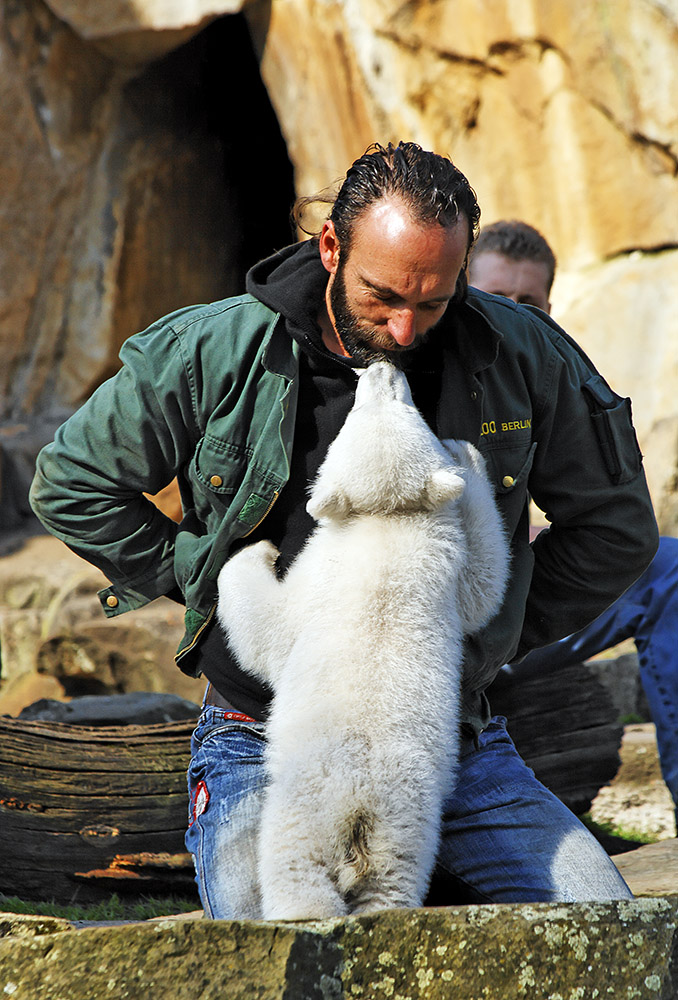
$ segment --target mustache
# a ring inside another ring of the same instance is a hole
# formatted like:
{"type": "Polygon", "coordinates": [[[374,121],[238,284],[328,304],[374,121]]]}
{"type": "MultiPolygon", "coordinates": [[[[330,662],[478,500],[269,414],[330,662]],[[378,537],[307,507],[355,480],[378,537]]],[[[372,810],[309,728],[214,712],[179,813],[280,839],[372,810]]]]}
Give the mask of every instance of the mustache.
{"type": "Polygon", "coordinates": [[[353,311],[348,303],[343,272],[340,268],[330,291],[330,301],[337,333],[352,359],[367,367],[371,364],[380,361],[387,361],[401,370],[405,367],[405,360],[415,351],[425,344],[442,320],[439,320],[423,334],[419,335],[412,344],[405,346],[397,344],[392,337],[364,324],[353,311]]]}

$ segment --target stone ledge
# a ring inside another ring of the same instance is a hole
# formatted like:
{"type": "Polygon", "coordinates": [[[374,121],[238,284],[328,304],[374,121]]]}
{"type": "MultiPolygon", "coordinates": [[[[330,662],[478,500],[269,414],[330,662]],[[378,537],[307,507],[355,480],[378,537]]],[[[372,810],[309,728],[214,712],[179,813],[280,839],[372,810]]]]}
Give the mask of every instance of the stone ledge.
{"type": "Polygon", "coordinates": [[[8,938],[44,936],[71,930],[74,926],[67,920],[55,917],[18,914],[10,912],[0,912],[0,939],[8,938]]]}
{"type": "Polygon", "coordinates": [[[678,894],[678,840],[674,838],[646,845],[629,852],[614,856],[612,860],[636,897],[666,897],[678,894]]]}
{"type": "Polygon", "coordinates": [[[581,1000],[587,998],[670,1000],[678,995],[678,896],[611,903],[496,905],[384,912],[355,918],[298,924],[173,920],[0,940],[0,996],[21,1000],[107,1000],[113,997],[129,1000],[225,1000],[475,1000],[581,1000]]]}

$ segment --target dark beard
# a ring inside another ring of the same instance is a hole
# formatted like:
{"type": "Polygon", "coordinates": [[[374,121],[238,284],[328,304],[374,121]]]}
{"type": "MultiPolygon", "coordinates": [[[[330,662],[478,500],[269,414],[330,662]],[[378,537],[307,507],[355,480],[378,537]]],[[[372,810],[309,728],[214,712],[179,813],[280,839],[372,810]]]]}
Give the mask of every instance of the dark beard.
{"type": "Polygon", "coordinates": [[[402,368],[403,356],[420,347],[431,332],[431,329],[424,335],[418,337],[411,347],[398,350],[382,348],[371,342],[360,322],[351,309],[347,301],[343,266],[340,260],[330,292],[330,300],[336,331],[344,347],[352,359],[365,367],[377,361],[387,360],[396,367],[402,368]]]}

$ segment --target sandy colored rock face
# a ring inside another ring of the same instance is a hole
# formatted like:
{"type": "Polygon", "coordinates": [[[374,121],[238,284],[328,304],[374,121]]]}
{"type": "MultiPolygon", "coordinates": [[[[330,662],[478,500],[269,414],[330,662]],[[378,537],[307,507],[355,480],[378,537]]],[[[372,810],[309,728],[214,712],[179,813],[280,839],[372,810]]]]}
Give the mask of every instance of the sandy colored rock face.
{"type": "Polygon", "coordinates": [[[229,199],[220,149],[187,93],[184,102],[171,96],[171,67],[152,68],[133,77],[55,18],[39,0],[4,6],[0,58],[5,69],[0,80],[0,240],[0,343],[4,361],[0,375],[0,421],[24,419],[36,411],[73,409],[118,367],[117,353],[123,339],[172,308],[235,291],[234,262],[237,255],[226,239],[229,199]]]}
{"type": "Polygon", "coordinates": [[[517,216],[537,226],[552,243],[560,263],[553,296],[554,316],[583,346],[619,393],[631,397],[663,532],[678,534],[678,510],[675,505],[678,403],[678,269],[676,221],[678,214],[678,10],[675,5],[646,4],[631,0],[612,5],[527,2],[513,5],[503,0],[409,5],[351,0],[323,4],[323,18],[313,18],[315,6],[305,0],[278,0],[265,18],[265,4],[245,8],[262,53],[262,72],[281,122],[295,166],[299,192],[312,193],[342,176],[347,164],[371,142],[408,138],[451,156],[477,189],[484,223],[517,216]]]}
{"type": "Polygon", "coordinates": [[[678,446],[678,249],[668,249],[651,255],[639,251],[557,275],[552,300],[553,316],[581,345],[618,393],[632,397],[634,421],[658,521],[663,534],[678,534],[678,511],[676,507],[678,446]]]}
{"type": "Polygon", "coordinates": [[[84,2],[80,0],[47,0],[48,5],[57,17],[69,24],[80,37],[93,41],[99,50],[112,59],[131,66],[143,65],[166,54],[189,40],[216,17],[238,12],[242,7],[242,0],[191,0],[187,2],[167,2],[163,0],[116,0],[102,4],[84,2]]]}
{"type": "MultiPolygon", "coordinates": [[[[188,39],[214,27],[215,18],[243,11],[260,55],[262,73],[293,163],[298,194],[309,194],[334,182],[371,141],[407,138],[452,156],[477,189],[485,222],[521,216],[542,230],[556,250],[560,265],[553,297],[554,315],[584,347],[620,393],[631,395],[662,531],[678,534],[678,360],[676,356],[678,172],[678,11],[676,4],[625,0],[612,4],[494,0],[403,4],[380,0],[278,0],[243,4],[241,0],[120,0],[106,4],[77,0],[30,0],[5,4],[2,10],[0,104],[0,344],[5,362],[0,373],[0,422],[28,421],[35,413],[73,408],[115,369],[121,340],[176,306],[231,293],[239,242],[250,221],[234,212],[221,150],[202,117],[203,100],[190,105],[191,68],[176,72],[157,60],[171,51],[180,61],[188,39]]],[[[241,91],[222,97],[223,128],[244,96],[241,91]]]]}
{"type": "MultiPolygon", "coordinates": [[[[678,111],[670,96],[678,87],[676,11],[630,1],[602,9],[598,4],[573,8],[569,2],[508,4],[503,0],[453,4],[326,3],[321,18],[312,19],[313,5],[303,0],[280,0],[273,6],[269,23],[260,25],[262,72],[284,128],[297,169],[298,186],[307,193],[332,181],[370,141],[410,137],[451,156],[476,186],[486,220],[517,215],[541,225],[558,250],[562,264],[585,263],[632,247],[662,245],[676,241],[669,205],[678,206],[676,173],[678,111]],[[293,47],[292,38],[305,40],[293,47]]],[[[245,11],[256,28],[257,5],[245,11]]]]}
{"type": "Polygon", "coordinates": [[[234,13],[243,8],[242,0],[182,0],[171,2],[164,0],[110,0],[100,5],[83,0],[48,0],[48,5],[60,20],[68,22],[78,34],[85,38],[107,38],[135,31],[147,30],[159,33],[189,28],[196,30],[209,18],[234,13]]]}

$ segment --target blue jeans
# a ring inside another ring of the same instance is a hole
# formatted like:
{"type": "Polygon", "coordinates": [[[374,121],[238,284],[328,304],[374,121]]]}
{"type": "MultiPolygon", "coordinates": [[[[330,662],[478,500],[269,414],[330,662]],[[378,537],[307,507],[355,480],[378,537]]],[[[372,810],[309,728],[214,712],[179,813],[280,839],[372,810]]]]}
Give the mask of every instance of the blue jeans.
{"type": "MultiPolygon", "coordinates": [[[[463,739],[459,775],[455,790],[444,803],[441,843],[427,904],[446,905],[477,902],[581,901],[631,898],[631,892],[604,851],[576,817],[538,781],[519,755],[505,729],[505,720],[497,717],[480,736],[477,749],[471,739],[463,739]]],[[[263,765],[264,728],[261,724],[229,721],[222,710],[206,706],[194,732],[189,776],[189,825],[185,842],[195,861],[196,879],[205,912],[209,917],[232,919],[259,918],[261,914],[256,872],[257,832],[266,777],[263,765]]]]}
{"type": "Polygon", "coordinates": [[[520,683],[521,671],[531,671],[547,664],[565,666],[580,662],[625,640],[632,637],[637,648],[641,679],[656,730],[658,749],[663,778],[674,800],[678,806],[678,539],[662,535],[656,556],[646,571],[617,601],[586,628],[556,643],[534,651],[526,656],[512,671],[516,684],[520,683]]]}

